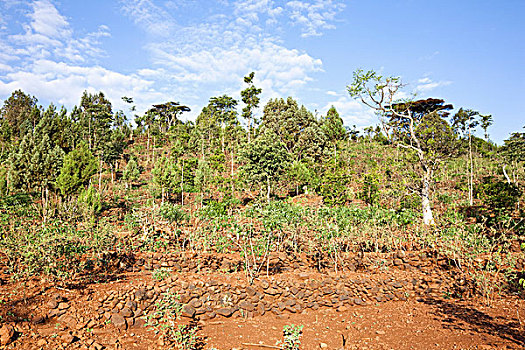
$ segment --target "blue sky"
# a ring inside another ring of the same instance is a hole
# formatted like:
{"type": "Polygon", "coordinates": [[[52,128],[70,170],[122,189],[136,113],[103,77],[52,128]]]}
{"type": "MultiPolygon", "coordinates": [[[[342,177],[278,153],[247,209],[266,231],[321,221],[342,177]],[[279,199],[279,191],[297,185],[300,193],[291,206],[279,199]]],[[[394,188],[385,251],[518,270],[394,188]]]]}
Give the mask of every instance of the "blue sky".
{"type": "Polygon", "coordinates": [[[238,99],[243,86],[243,76],[254,70],[256,86],[263,88],[262,105],[270,98],[292,96],[311,110],[323,115],[331,105],[335,105],[347,125],[368,126],[377,122],[373,113],[348,96],[345,86],[352,82],[352,72],[358,68],[379,70],[382,74],[401,76],[406,85],[406,93],[417,92],[419,98],[440,97],[455,106],[474,109],[494,117],[495,123],[489,130],[492,139],[499,143],[512,132],[521,131],[525,121],[522,103],[525,90],[525,25],[522,18],[525,14],[525,0],[483,1],[363,0],[359,1],[317,0],[274,1],[270,0],[233,1],[153,0],[92,1],[42,0],[32,1],[0,0],[0,99],[5,100],[16,88],[35,95],[44,106],[51,102],[70,108],[79,102],[82,91],[103,91],[114,104],[114,109],[127,109],[119,97],[132,96],[141,112],[152,104],[173,100],[189,105],[193,110],[184,117],[194,119],[211,96],[228,94],[238,99]]]}

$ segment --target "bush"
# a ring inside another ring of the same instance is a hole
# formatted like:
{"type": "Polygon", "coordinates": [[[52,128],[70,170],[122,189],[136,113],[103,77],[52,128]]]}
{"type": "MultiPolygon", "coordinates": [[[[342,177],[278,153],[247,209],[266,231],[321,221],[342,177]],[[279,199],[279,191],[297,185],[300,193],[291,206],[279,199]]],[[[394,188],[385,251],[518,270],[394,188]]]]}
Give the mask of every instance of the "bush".
{"type": "Polygon", "coordinates": [[[363,186],[361,191],[359,194],[359,198],[367,203],[367,204],[372,205],[377,204],[379,197],[379,181],[377,175],[373,174],[366,174],[363,180],[363,186]]]}
{"type": "Polygon", "coordinates": [[[163,218],[167,220],[171,223],[179,224],[188,219],[188,214],[184,211],[180,205],[173,204],[168,202],[164,202],[161,206],[159,210],[159,215],[163,218]]]}
{"type": "Polygon", "coordinates": [[[105,230],[90,232],[78,230],[72,226],[60,221],[53,221],[44,226],[38,225],[32,227],[25,225],[17,228],[17,233],[4,235],[0,241],[0,250],[7,258],[7,265],[14,274],[20,276],[27,276],[39,274],[44,274],[54,278],[64,279],[70,278],[75,274],[83,271],[88,264],[96,259],[97,253],[111,249],[116,245],[116,238],[105,230]]]}
{"type": "Polygon", "coordinates": [[[323,200],[325,204],[333,206],[336,205],[343,205],[350,200],[347,189],[348,180],[348,176],[340,172],[335,172],[327,171],[321,179],[318,191],[321,196],[323,196],[323,200]]]}
{"type": "Polygon", "coordinates": [[[96,190],[93,186],[89,186],[88,189],[81,191],[78,198],[78,202],[80,209],[82,213],[85,218],[93,218],[101,212],[103,207],[101,196],[96,190]]]}
{"type": "Polygon", "coordinates": [[[487,208],[499,215],[506,213],[512,212],[516,206],[522,193],[516,185],[499,180],[493,176],[488,176],[483,178],[482,182],[476,186],[477,196],[487,208]]]}

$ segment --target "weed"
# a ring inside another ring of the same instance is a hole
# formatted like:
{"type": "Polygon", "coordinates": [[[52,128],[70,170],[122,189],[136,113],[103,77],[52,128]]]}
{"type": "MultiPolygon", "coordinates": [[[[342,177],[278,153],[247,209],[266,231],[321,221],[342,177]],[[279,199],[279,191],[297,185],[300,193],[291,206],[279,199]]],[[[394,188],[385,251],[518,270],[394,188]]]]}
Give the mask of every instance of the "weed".
{"type": "Polygon", "coordinates": [[[184,350],[194,350],[198,342],[198,338],[197,334],[198,328],[196,325],[178,325],[178,327],[174,334],[176,343],[179,349],[184,350]]]}
{"type": "Polygon", "coordinates": [[[284,350],[300,350],[300,341],[302,334],[302,330],[304,326],[298,326],[291,324],[293,325],[285,325],[283,328],[283,342],[282,342],[284,350]]]}
{"type": "Polygon", "coordinates": [[[162,333],[167,339],[174,340],[176,337],[177,328],[175,327],[175,323],[180,316],[182,309],[182,305],[180,301],[180,296],[171,292],[169,289],[163,293],[161,298],[155,303],[155,310],[149,313],[146,317],[146,325],[151,327],[150,329],[155,331],[157,333],[162,333]]]}
{"type": "Polygon", "coordinates": [[[171,270],[170,268],[166,268],[160,267],[162,268],[155,269],[152,274],[152,276],[155,280],[160,281],[161,281],[169,277],[171,270]]]}

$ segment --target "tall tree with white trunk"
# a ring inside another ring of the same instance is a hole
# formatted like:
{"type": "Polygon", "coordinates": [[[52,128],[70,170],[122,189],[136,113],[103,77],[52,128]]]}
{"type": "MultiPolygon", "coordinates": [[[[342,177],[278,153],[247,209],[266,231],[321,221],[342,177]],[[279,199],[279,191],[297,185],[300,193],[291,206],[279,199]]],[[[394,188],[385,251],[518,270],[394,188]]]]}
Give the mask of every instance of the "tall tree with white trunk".
{"type": "Polygon", "coordinates": [[[430,98],[425,100],[398,100],[403,85],[399,77],[384,77],[373,71],[356,70],[354,74],[354,82],[346,88],[350,95],[376,111],[380,118],[383,128],[393,145],[406,149],[415,161],[416,171],[419,177],[417,191],[421,198],[423,219],[424,224],[429,225],[435,224],[431,204],[431,191],[434,173],[442,161],[456,153],[457,147],[457,138],[449,124],[444,118],[448,116],[448,111],[454,108],[449,104],[445,104],[443,100],[430,98]]]}

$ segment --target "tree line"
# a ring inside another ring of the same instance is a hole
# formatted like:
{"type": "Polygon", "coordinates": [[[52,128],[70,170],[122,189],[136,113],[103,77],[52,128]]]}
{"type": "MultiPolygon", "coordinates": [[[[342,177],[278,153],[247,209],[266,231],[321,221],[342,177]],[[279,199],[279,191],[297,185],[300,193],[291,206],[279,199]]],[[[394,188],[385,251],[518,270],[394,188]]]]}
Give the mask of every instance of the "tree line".
{"type": "MultiPolygon", "coordinates": [[[[376,111],[379,117],[379,125],[365,129],[361,134],[354,128],[345,127],[337,110],[333,107],[319,117],[291,97],[270,99],[262,108],[262,118],[258,119],[256,110],[260,108],[261,89],[255,86],[253,71],[244,78],[246,86],[238,99],[225,95],[212,97],[194,121],[183,121],[180,117],[191,109],[178,102],[170,101],[153,105],[142,115],[137,114],[132,97],[121,97],[129,106],[129,112],[114,111],[112,104],[103,93],[83,93],[79,105],[68,111],[51,104],[44,110],[36,98],[18,90],[5,100],[0,112],[0,191],[2,196],[23,193],[37,194],[44,218],[54,215],[58,207],[70,205],[77,198],[103,192],[104,173],[109,174],[110,183],[123,183],[128,190],[138,181],[142,172],[151,170],[151,178],[159,191],[158,198],[162,201],[179,201],[182,205],[190,193],[198,193],[201,203],[219,194],[223,198],[235,200],[239,193],[255,193],[269,200],[278,186],[293,195],[313,191],[324,197],[327,204],[345,204],[345,188],[352,182],[349,162],[345,157],[350,144],[373,142],[398,149],[404,162],[411,165],[413,180],[406,183],[406,188],[420,196],[423,219],[426,224],[433,224],[431,197],[435,173],[450,158],[467,156],[465,175],[468,180],[468,199],[472,205],[474,194],[474,171],[473,154],[500,157],[502,171],[508,183],[519,184],[516,170],[524,161],[525,133],[515,132],[500,148],[490,141],[488,131],[493,121],[492,117],[463,107],[451,115],[453,106],[440,99],[397,100],[396,96],[403,85],[398,77],[383,77],[373,71],[357,70],[348,91],[350,95],[376,111]],[[483,138],[475,135],[478,128],[483,130],[483,138]],[[244,106],[239,114],[238,107],[241,100],[244,106]]],[[[362,182],[365,203],[372,204],[373,176],[367,173],[362,182]]]]}

